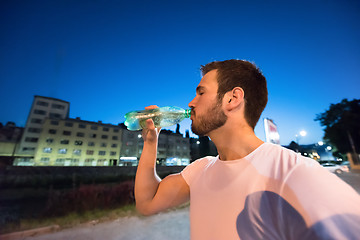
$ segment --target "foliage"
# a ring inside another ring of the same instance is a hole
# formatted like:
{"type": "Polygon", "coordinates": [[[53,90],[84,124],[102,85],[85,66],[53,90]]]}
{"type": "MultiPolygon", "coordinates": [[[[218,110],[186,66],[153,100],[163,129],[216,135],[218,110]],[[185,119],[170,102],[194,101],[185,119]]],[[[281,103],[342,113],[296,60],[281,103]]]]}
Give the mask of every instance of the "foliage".
{"type": "Polygon", "coordinates": [[[349,102],[347,99],[343,99],[340,103],[335,104],[331,104],[329,109],[322,113],[316,116],[315,121],[319,121],[321,126],[325,127],[324,132],[324,140],[328,142],[337,148],[339,152],[344,154],[350,152],[356,151],[358,154],[360,151],[360,99],[355,99],[349,102]]]}

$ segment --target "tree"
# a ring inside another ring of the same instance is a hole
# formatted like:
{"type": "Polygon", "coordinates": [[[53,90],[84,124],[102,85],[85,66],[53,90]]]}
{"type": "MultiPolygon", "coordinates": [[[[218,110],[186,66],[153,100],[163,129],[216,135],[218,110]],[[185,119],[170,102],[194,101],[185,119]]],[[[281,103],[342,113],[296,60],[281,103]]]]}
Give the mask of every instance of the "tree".
{"type": "Polygon", "coordinates": [[[332,145],[336,147],[339,152],[343,154],[351,152],[352,153],[360,153],[360,99],[355,99],[349,102],[347,99],[343,99],[340,103],[335,104],[331,104],[329,109],[322,113],[316,116],[315,121],[319,121],[321,126],[325,127],[324,130],[324,140],[328,142],[332,145]]]}

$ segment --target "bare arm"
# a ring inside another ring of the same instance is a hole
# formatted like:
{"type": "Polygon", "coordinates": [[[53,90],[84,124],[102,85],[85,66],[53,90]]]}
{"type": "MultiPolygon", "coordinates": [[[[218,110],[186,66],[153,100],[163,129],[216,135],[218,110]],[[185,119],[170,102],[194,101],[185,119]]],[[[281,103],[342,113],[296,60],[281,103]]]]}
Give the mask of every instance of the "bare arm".
{"type": "MultiPolygon", "coordinates": [[[[189,188],[182,176],[179,174],[173,174],[168,176],[162,180],[159,177],[156,173],[156,162],[158,138],[160,130],[156,129],[155,128],[152,120],[147,120],[147,129],[143,129],[144,146],[137,170],[135,182],[135,194],[136,206],[139,212],[145,215],[151,215],[166,209],[177,206],[188,201],[189,199],[189,188]]],[[[154,108],[156,106],[151,106],[146,109],[154,108]]]]}

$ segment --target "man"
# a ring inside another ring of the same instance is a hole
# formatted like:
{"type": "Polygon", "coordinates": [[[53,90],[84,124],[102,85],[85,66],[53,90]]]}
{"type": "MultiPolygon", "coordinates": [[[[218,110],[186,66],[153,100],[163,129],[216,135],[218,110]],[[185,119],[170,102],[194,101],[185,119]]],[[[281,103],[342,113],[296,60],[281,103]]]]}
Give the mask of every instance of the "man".
{"type": "Polygon", "coordinates": [[[265,78],[257,67],[249,62],[240,60],[229,60],[220,62],[212,62],[202,67],[203,76],[196,90],[196,97],[188,104],[191,109],[192,130],[195,134],[209,136],[216,146],[220,156],[202,158],[187,166],[181,173],[168,176],[162,180],[157,176],[155,167],[159,132],[151,120],[146,120],[147,128],[143,132],[144,146],[137,172],[135,184],[135,194],[137,209],[146,216],[177,206],[190,200],[190,213],[191,239],[348,239],[360,239],[360,197],[354,190],[335,175],[327,172],[315,161],[301,156],[290,150],[269,143],[265,143],[255,136],[254,129],[267,102],[267,88],[265,78]]]}

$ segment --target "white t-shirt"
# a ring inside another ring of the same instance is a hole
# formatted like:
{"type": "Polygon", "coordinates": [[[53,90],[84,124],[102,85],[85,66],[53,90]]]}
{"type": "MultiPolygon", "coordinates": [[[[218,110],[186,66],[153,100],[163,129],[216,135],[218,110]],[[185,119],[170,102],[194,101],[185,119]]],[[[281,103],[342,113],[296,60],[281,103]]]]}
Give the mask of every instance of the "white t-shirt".
{"type": "Polygon", "coordinates": [[[222,161],[217,157],[206,157],[198,160],[187,166],[181,173],[190,188],[190,216],[191,240],[274,239],[360,239],[360,197],[353,189],[334,174],[330,173],[318,164],[315,160],[304,157],[280,146],[268,143],[264,143],[254,151],[242,159],[230,161],[222,161]]]}

